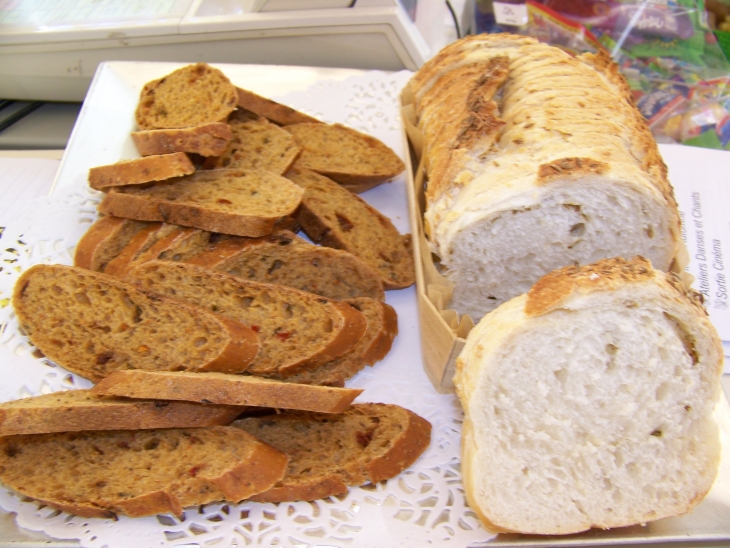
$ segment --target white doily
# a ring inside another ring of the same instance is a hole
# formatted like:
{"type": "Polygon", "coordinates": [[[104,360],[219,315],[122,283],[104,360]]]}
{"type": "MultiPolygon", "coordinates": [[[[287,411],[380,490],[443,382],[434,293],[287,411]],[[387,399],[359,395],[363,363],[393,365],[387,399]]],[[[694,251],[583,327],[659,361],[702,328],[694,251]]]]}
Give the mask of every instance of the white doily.
{"type": "MultiPolygon", "coordinates": [[[[290,546],[385,547],[442,545],[465,546],[491,538],[481,527],[475,514],[466,506],[459,472],[459,456],[462,413],[455,395],[436,393],[422,368],[415,289],[388,292],[387,299],[399,315],[399,335],[386,359],[356,376],[348,385],[365,388],[358,400],[399,404],[423,416],[433,424],[432,445],[411,468],[394,479],[372,486],[352,488],[347,495],[308,503],[266,504],[262,503],[218,504],[186,509],[184,519],[168,516],[113,520],[80,518],[45,507],[0,487],[0,508],[16,513],[18,525],[60,539],[79,539],[81,545],[90,547],[199,546],[290,546]]],[[[89,382],[35,357],[27,339],[19,330],[9,302],[14,282],[24,269],[41,262],[71,264],[74,245],[95,218],[98,194],[85,188],[59,187],[53,197],[35,202],[13,226],[6,227],[0,238],[0,369],[4,381],[0,387],[2,401],[30,395],[90,386],[89,382]]],[[[375,136],[403,155],[397,98],[410,73],[389,74],[373,72],[338,82],[324,81],[303,92],[290,94],[278,99],[328,122],[340,122],[375,136]]],[[[364,198],[391,216],[401,232],[408,232],[404,177],[365,193],[364,198]]]]}

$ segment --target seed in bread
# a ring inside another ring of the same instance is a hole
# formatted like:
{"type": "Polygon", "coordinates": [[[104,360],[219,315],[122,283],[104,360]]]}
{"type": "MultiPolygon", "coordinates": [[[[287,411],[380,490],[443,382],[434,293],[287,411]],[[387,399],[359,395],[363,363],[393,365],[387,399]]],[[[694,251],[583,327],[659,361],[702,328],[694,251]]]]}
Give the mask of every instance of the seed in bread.
{"type": "Polygon", "coordinates": [[[358,486],[369,482],[373,484],[396,476],[411,466],[430,444],[431,424],[411,411],[395,405],[370,403],[354,405],[342,413],[335,415],[301,412],[287,412],[261,417],[244,418],[234,422],[232,426],[240,428],[285,453],[290,458],[285,477],[268,490],[253,496],[251,500],[263,502],[280,502],[302,500],[313,500],[346,493],[349,486],[358,486]]]}
{"type": "Polygon", "coordinates": [[[294,166],[311,170],[328,177],[355,193],[363,192],[391,179],[404,171],[405,167],[401,159],[386,145],[377,139],[340,124],[305,123],[284,126],[284,129],[292,134],[302,150],[294,166]]]}
{"type": "Polygon", "coordinates": [[[167,261],[150,261],[139,265],[128,273],[126,280],[143,290],[192,303],[249,326],[257,333],[259,344],[258,356],[247,368],[248,374],[284,378],[301,371],[311,369],[335,359],[352,349],[365,334],[367,323],[365,317],[358,311],[346,304],[284,286],[251,281],[196,265],[167,261]]]}
{"type": "Polygon", "coordinates": [[[115,369],[177,370],[241,372],[254,360],[258,350],[258,339],[254,332],[242,324],[190,304],[146,293],[114,277],[76,267],[39,264],[25,271],[16,282],[12,302],[19,324],[32,343],[49,359],[61,366],[96,383],[115,369]]]}
{"type": "Polygon", "coordinates": [[[264,169],[280,175],[284,174],[292,165],[299,154],[301,149],[290,134],[266,119],[249,111],[238,109],[229,118],[229,122],[232,132],[232,138],[225,150],[217,158],[212,158],[204,164],[204,168],[221,168],[264,169]]]}
{"type": "Polygon", "coordinates": [[[415,272],[410,235],[401,235],[389,219],[361,198],[347,191],[327,177],[309,170],[295,167],[285,175],[305,190],[297,218],[304,232],[314,241],[326,246],[348,251],[365,261],[379,273],[385,289],[396,289],[408,287],[415,282],[415,272]]]}
{"type": "Polygon", "coordinates": [[[188,260],[192,264],[204,266],[249,280],[288,286],[328,298],[339,300],[363,296],[385,301],[385,295],[379,273],[364,261],[349,252],[314,245],[288,231],[279,231],[265,237],[253,239],[226,239],[213,244],[206,250],[188,260]]]}
{"type": "Polygon", "coordinates": [[[270,234],[280,219],[293,213],[299,205],[303,191],[289,180],[268,171],[254,170],[220,169],[222,170],[199,171],[191,175],[143,187],[138,186],[116,187],[108,192],[98,206],[99,213],[147,221],[158,221],[233,235],[256,237],[270,234]]]}
{"type": "Polygon", "coordinates": [[[467,500],[489,530],[535,534],[571,534],[593,528],[623,527],[686,513],[702,500],[714,482],[720,457],[718,427],[711,414],[721,393],[720,380],[724,360],[722,346],[697,293],[687,289],[675,275],[658,272],[643,257],[626,261],[617,257],[585,266],[564,267],[541,278],[526,295],[516,297],[485,316],[469,334],[457,364],[455,383],[465,414],[462,447],[462,470],[467,500]]]}
{"type": "Polygon", "coordinates": [[[94,394],[146,399],[154,398],[230,406],[246,406],[313,411],[328,414],[340,413],[349,407],[353,400],[361,393],[363,389],[300,385],[246,375],[236,375],[217,373],[160,372],[133,370],[115,371],[92,388],[94,394]]]}
{"type": "Polygon", "coordinates": [[[198,63],[180,68],[162,78],[149,82],[143,87],[135,114],[139,130],[178,128],[190,127],[215,122],[224,122],[236,106],[238,95],[235,87],[221,71],[204,63],[198,63]]]}
{"type": "Polygon", "coordinates": [[[268,488],[282,477],[286,468],[286,456],[240,429],[227,426],[213,426],[204,428],[139,430],[135,431],[96,431],[10,436],[0,437],[0,481],[16,491],[52,507],[78,516],[112,518],[119,514],[137,517],[171,513],[181,518],[185,507],[219,501],[238,502],[268,488]]]}
{"type": "Polygon", "coordinates": [[[128,160],[124,160],[114,164],[90,168],[88,178],[90,187],[97,190],[101,190],[116,186],[135,185],[157,181],[161,181],[190,174],[196,170],[186,153],[180,152],[151,156],[128,160]]]}
{"type": "Polygon", "coordinates": [[[138,131],[131,133],[132,140],[141,156],[148,156],[181,152],[192,154],[197,154],[204,157],[217,156],[221,155],[232,138],[232,131],[228,124],[220,122],[213,122],[197,126],[175,129],[162,129],[138,131]]]}
{"type": "Polygon", "coordinates": [[[130,430],[183,427],[199,427],[229,424],[241,414],[241,407],[222,405],[205,405],[191,402],[161,401],[158,396],[148,399],[133,399],[96,395],[91,390],[80,389],[41,395],[0,403],[0,436],[90,430],[130,430]]]}

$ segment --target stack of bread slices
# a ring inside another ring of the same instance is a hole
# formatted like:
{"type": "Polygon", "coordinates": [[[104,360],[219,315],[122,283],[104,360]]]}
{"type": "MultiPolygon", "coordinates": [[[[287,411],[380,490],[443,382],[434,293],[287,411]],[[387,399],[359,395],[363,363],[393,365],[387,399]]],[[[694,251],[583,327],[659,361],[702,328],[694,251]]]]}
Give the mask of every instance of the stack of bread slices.
{"type": "Polygon", "coordinates": [[[12,301],[20,325],[32,344],[48,359],[95,384],[93,388],[26,398],[0,405],[0,480],[20,493],[81,516],[181,514],[186,506],[248,499],[272,502],[315,499],[345,493],[350,486],[392,478],[411,465],[430,444],[430,423],[396,404],[351,403],[363,390],[346,388],[344,383],[363,368],[385,358],[398,331],[396,311],[385,302],[385,290],[409,287],[415,281],[409,235],[400,235],[392,222],[356,194],[397,176],[405,166],[382,142],[344,126],[328,124],[234,86],[221,71],[204,64],[189,65],[144,86],[136,113],[138,130],[131,135],[141,157],[89,170],[89,186],[103,192],[98,219],[77,244],[74,266],[36,265],[20,275],[12,301]],[[43,467],[44,457],[55,460],[54,467],[43,467]],[[302,228],[309,240],[295,234],[302,228]]]}

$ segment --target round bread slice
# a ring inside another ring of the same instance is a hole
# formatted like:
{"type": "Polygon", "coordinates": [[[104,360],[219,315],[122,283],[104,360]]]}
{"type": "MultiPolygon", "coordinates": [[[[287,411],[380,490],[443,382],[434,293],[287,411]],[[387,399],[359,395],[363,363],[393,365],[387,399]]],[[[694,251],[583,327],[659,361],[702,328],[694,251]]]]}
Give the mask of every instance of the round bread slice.
{"type": "Polygon", "coordinates": [[[157,394],[150,399],[136,400],[95,394],[87,390],[69,390],[0,403],[0,436],[90,430],[128,430],[185,427],[197,427],[228,424],[241,414],[241,407],[224,405],[207,405],[186,401],[160,401],[157,394]]]}
{"type": "Polygon", "coordinates": [[[168,513],[182,516],[185,507],[219,501],[237,502],[270,487],[284,475],[287,460],[286,456],[237,428],[222,426],[213,426],[205,428],[169,429],[129,431],[98,431],[10,436],[0,438],[0,481],[20,493],[56,508],[79,516],[111,518],[118,514],[137,517],[168,513]]]}
{"type": "Polygon", "coordinates": [[[462,447],[462,470],[467,500],[491,531],[536,534],[571,534],[593,528],[615,528],[687,513],[704,498],[716,476],[720,455],[719,429],[711,414],[719,396],[723,357],[721,342],[702,305],[700,295],[686,288],[675,276],[654,270],[646,259],[638,257],[630,261],[610,258],[587,266],[562,268],[541,278],[526,295],[512,299],[484,317],[470,333],[457,363],[455,383],[465,414],[462,447]]]}
{"type": "Polygon", "coordinates": [[[241,419],[232,424],[285,453],[289,458],[286,476],[269,489],[250,498],[262,502],[279,502],[303,500],[313,500],[346,493],[349,486],[357,486],[370,482],[374,484],[396,476],[412,465],[429,446],[431,437],[431,423],[410,411],[396,405],[370,403],[354,405],[338,415],[304,412],[284,412],[274,415],[241,419]]]}
{"type": "Polygon", "coordinates": [[[254,332],[242,324],[190,304],[147,293],[114,277],[84,269],[59,265],[37,265],[22,273],[15,286],[12,301],[19,324],[32,343],[49,359],[61,366],[96,383],[115,369],[175,370],[241,372],[247,368],[258,352],[258,339],[254,332]]]}
{"type": "Polygon", "coordinates": [[[238,98],[237,89],[222,72],[204,63],[198,63],[180,68],[162,78],[149,82],[143,87],[135,114],[137,125],[140,130],[190,127],[215,122],[224,122],[230,113],[235,109],[238,98]]]}
{"type": "Polygon", "coordinates": [[[354,347],[366,331],[367,322],[363,314],[346,304],[280,285],[258,283],[196,265],[167,261],[150,261],[139,265],[128,273],[126,280],[143,290],[188,302],[249,326],[257,333],[259,341],[259,354],[247,369],[249,374],[279,378],[284,378],[303,370],[311,369],[343,355],[354,347]]]}

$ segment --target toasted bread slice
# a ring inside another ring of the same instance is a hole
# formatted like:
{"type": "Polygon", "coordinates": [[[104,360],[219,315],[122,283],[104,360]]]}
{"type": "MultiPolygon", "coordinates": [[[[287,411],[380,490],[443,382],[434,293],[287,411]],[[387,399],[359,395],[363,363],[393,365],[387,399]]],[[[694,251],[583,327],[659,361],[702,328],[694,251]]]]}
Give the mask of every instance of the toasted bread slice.
{"type": "Polygon", "coordinates": [[[314,118],[287,106],[269,99],[260,96],[250,91],[241,88],[237,88],[238,98],[237,103],[238,107],[255,113],[281,126],[302,123],[320,123],[320,121],[314,118]]]}
{"type": "Polygon", "coordinates": [[[224,152],[233,135],[229,125],[221,122],[214,122],[192,127],[173,129],[161,129],[137,131],[131,133],[132,140],[141,156],[148,156],[181,152],[200,155],[204,157],[219,156],[224,152]]]}
{"type": "Polygon", "coordinates": [[[103,216],[96,221],[84,234],[76,245],[74,257],[74,265],[79,267],[97,271],[103,271],[109,261],[115,258],[139,231],[146,227],[148,223],[134,220],[111,216],[103,216]]]}
{"type": "Polygon", "coordinates": [[[190,174],[195,171],[195,167],[185,153],[178,152],[169,154],[159,155],[121,161],[110,165],[94,167],[89,170],[88,180],[91,188],[98,190],[103,190],[110,187],[142,184],[157,181],[161,181],[190,174]]]}

